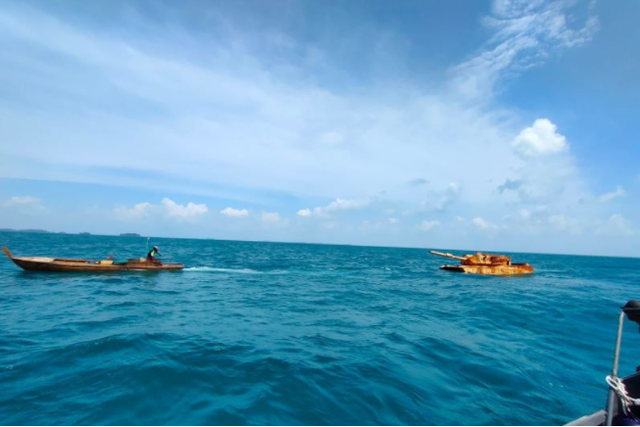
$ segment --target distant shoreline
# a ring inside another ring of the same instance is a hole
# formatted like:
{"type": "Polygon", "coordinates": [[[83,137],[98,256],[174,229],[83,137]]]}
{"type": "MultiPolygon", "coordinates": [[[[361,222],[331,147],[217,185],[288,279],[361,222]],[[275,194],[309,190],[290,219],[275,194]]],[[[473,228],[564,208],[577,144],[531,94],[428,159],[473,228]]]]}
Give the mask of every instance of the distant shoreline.
{"type": "MultiPolygon", "coordinates": [[[[39,234],[54,234],[71,235],[94,236],[108,236],[112,237],[117,235],[105,235],[95,234],[88,232],[80,232],[76,233],[68,232],[53,232],[41,229],[21,229],[1,228],[0,232],[26,233],[39,234]]],[[[144,237],[137,233],[121,233],[116,236],[125,237],[144,237]]]]}

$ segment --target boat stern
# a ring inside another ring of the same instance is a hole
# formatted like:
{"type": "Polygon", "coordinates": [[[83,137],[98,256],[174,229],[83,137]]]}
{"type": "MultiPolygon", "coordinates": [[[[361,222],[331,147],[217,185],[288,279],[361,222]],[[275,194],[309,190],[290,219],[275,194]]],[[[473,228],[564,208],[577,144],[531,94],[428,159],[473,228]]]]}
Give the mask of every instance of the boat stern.
{"type": "Polygon", "coordinates": [[[10,251],[6,246],[2,246],[2,249],[5,254],[6,254],[9,259],[13,260],[13,257],[10,251]]]}

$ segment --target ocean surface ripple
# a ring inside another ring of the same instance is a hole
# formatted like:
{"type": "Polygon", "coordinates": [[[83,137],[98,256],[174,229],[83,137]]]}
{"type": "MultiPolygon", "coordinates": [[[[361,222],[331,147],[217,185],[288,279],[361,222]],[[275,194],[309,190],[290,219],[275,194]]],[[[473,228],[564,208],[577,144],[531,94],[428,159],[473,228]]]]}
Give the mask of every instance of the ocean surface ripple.
{"type": "MultiPolygon", "coordinates": [[[[610,369],[619,306],[629,299],[640,298],[640,259],[524,254],[513,254],[516,260],[528,261],[538,268],[534,276],[509,278],[469,276],[439,271],[443,259],[428,255],[427,250],[179,239],[153,239],[169,261],[183,262],[188,266],[183,272],[96,274],[52,274],[23,272],[4,257],[0,263],[0,424],[312,424],[317,425],[414,424],[560,424],[602,408],[606,397],[605,376],[610,369]]],[[[103,258],[112,253],[119,259],[144,255],[146,238],[0,233],[0,242],[10,247],[15,255],[103,258]]],[[[640,361],[637,328],[627,324],[620,372],[631,373],[640,361]]]]}

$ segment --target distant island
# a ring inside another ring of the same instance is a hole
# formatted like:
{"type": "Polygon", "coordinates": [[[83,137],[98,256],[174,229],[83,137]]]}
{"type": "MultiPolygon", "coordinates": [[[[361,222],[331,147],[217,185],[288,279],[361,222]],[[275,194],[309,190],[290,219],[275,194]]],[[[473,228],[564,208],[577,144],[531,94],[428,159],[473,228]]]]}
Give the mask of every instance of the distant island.
{"type": "MultiPolygon", "coordinates": [[[[4,228],[0,228],[0,232],[22,233],[45,234],[75,234],[83,236],[93,236],[93,234],[89,232],[70,233],[64,232],[53,232],[45,230],[39,229],[20,229],[4,228]]],[[[139,233],[122,233],[118,236],[127,237],[142,237],[139,233]]]]}
{"type": "Polygon", "coordinates": [[[2,228],[1,230],[0,228],[0,232],[17,232],[28,233],[47,234],[51,234],[51,232],[45,230],[37,229],[25,229],[19,230],[7,228],[2,228]]]}

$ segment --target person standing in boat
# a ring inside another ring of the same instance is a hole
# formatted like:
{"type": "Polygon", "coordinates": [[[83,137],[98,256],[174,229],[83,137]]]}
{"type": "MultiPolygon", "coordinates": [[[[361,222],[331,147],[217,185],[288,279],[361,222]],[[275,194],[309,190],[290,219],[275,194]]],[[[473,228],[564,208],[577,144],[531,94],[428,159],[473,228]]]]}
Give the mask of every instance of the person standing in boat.
{"type": "Polygon", "coordinates": [[[156,245],[148,252],[147,257],[147,262],[152,263],[158,263],[161,262],[155,258],[161,256],[160,252],[159,254],[159,249],[156,245]]]}

